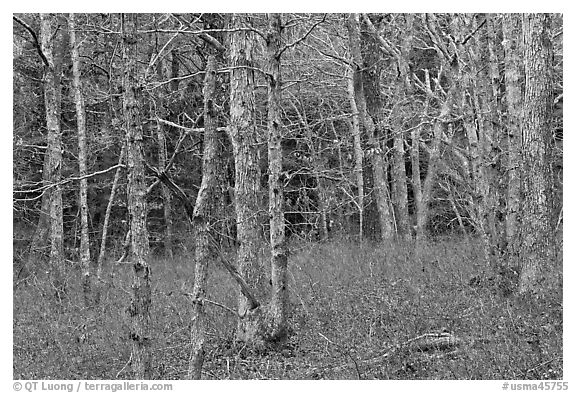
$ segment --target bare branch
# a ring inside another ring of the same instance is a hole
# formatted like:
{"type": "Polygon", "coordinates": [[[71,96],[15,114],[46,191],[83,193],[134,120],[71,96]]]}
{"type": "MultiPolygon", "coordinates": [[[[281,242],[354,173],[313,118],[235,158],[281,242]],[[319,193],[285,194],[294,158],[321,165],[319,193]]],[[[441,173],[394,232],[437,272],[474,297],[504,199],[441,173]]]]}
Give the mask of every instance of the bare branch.
{"type": "Polygon", "coordinates": [[[38,53],[46,67],[50,67],[50,65],[46,57],[43,52],[36,33],[26,22],[14,15],[13,16],[13,20],[20,24],[22,26],[31,34],[34,41],[34,45],[36,48],[38,53]]]}

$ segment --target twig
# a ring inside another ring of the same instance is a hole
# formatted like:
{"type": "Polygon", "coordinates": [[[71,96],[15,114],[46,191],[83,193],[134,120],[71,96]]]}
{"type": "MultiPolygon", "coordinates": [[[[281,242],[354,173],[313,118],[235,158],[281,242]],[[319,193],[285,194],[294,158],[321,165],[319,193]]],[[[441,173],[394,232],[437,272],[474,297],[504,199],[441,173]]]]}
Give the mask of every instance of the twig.
{"type": "Polygon", "coordinates": [[[336,346],[342,350],[352,361],[354,363],[358,378],[358,379],[362,379],[358,364],[355,358],[351,355],[349,350],[348,350],[344,347],[332,341],[324,335],[322,333],[318,332],[319,335],[330,343],[336,346]]]}
{"type": "Polygon", "coordinates": [[[130,363],[132,359],[132,353],[131,353],[129,358],[127,362],[121,370],[117,373],[115,378],[118,379],[119,376],[130,363]]]}

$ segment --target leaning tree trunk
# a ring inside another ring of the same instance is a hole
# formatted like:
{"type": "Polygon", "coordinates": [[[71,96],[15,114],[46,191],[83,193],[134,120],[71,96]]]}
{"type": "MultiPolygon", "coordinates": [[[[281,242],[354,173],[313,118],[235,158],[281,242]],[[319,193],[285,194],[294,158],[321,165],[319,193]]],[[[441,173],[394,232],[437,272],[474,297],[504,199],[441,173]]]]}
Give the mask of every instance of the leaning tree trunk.
{"type": "Polygon", "coordinates": [[[269,27],[266,39],[267,47],[267,70],[268,94],[268,157],[269,177],[268,181],[269,195],[271,266],[271,274],[272,294],[267,317],[267,338],[272,341],[278,341],[286,336],[287,329],[287,303],[288,299],[287,284],[287,258],[285,240],[285,226],[283,205],[284,201],[284,186],[281,178],[282,170],[282,151],[281,147],[282,135],[282,125],[280,117],[281,83],[280,51],[281,33],[281,14],[268,14],[269,27]]]}
{"type": "Polygon", "coordinates": [[[218,195],[218,173],[221,162],[221,147],[217,137],[214,98],[216,83],[216,65],[215,55],[209,55],[207,62],[204,86],[204,151],[202,169],[202,183],[197,197],[193,215],[196,233],[195,238],[195,268],[194,285],[192,293],[192,307],[191,350],[189,368],[187,378],[192,379],[201,379],[201,372],[204,359],[204,345],[206,338],[206,315],[204,307],[204,303],[206,296],[206,285],[208,274],[208,266],[215,257],[214,247],[216,232],[215,227],[217,218],[216,214],[219,204],[218,195]]]}
{"type": "MultiPolygon", "coordinates": [[[[87,169],[86,122],[84,100],[82,94],[82,86],[80,78],[80,66],[79,51],[76,37],[75,16],[71,13],[68,20],[69,24],[70,44],[72,64],[74,93],[77,121],[79,174],[81,178],[87,174],[87,169]]],[[[88,187],[86,178],[80,180],[79,198],[81,226],[80,249],[80,263],[82,267],[84,300],[87,305],[90,301],[91,284],[90,265],[90,252],[88,218],[88,210],[87,191],[88,187]]]]}
{"type": "Polygon", "coordinates": [[[62,190],[59,183],[61,179],[62,147],[60,120],[61,93],[60,88],[60,68],[54,58],[53,52],[54,44],[57,34],[51,30],[54,16],[48,14],[40,14],[41,26],[41,45],[47,64],[45,69],[44,98],[46,113],[46,122],[48,133],[48,146],[47,150],[48,158],[47,178],[54,186],[51,191],[49,212],[50,218],[50,263],[53,274],[54,283],[57,298],[61,298],[65,294],[64,269],[63,230],[62,190]]]}
{"type": "MultiPolygon", "coordinates": [[[[256,288],[261,281],[262,267],[259,261],[259,245],[258,214],[259,210],[258,195],[260,191],[260,170],[258,162],[258,144],[255,121],[254,70],[253,50],[254,40],[253,33],[244,29],[251,23],[246,15],[234,14],[232,18],[232,30],[230,44],[231,75],[230,80],[230,122],[229,131],[233,147],[235,166],[235,202],[238,248],[237,260],[238,272],[252,288],[256,288]]],[[[239,321],[236,340],[258,344],[261,338],[259,328],[260,316],[260,308],[240,291],[238,295],[238,312],[242,317],[239,321]]]]}
{"type": "Polygon", "coordinates": [[[124,68],[123,83],[123,109],[127,140],[128,186],[127,190],[131,245],[131,255],[133,263],[133,295],[128,312],[130,320],[130,327],[129,338],[132,342],[132,367],[135,379],[149,379],[151,375],[150,354],[151,336],[150,338],[151,272],[148,261],[149,253],[149,245],[146,224],[147,213],[146,208],[146,191],[143,149],[143,130],[140,117],[139,102],[141,98],[142,86],[138,80],[137,61],[138,57],[137,14],[122,14],[122,50],[124,68]]]}
{"type": "Polygon", "coordinates": [[[540,279],[546,268],[551,262],[554,244],[554,236],[550,196],[552,175],[549,164],[552,136],[551,119],[553,102],[552,47],[550,36],[550,16],[546,14],[524,14],[522,18],[524,63],[526,76],[526,84],[522,114],[522,167],[521,171],[522,223],[517,238],[518,259],[521,270],[519,284],[519,293],[538,291],[540,279]]]}

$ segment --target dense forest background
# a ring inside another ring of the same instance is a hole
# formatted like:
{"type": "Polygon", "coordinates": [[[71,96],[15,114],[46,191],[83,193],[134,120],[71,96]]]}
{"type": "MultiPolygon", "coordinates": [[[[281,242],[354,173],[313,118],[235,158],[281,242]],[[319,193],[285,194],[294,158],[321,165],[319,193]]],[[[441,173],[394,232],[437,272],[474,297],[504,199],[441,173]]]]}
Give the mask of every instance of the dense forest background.
{"type": "Polygon", "coordinates": [[[13,184],[14,378],[74,378],[562,378],[563,62],[562,14],[93,14],[21,14],[13,16],[13,184]]]}

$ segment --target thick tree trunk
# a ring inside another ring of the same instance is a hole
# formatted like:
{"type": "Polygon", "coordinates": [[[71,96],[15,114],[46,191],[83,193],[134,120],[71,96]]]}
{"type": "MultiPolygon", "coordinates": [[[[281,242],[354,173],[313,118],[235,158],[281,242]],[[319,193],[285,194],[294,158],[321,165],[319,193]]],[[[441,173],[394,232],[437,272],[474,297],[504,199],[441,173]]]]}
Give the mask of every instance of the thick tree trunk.
{"type": "Polygon", "coordinates": [[[202,183],[197,197],[193,218],[196,232],[195,241],[195,270],[194,285],[192,293],[192,308],[191,349],[188,379],[201,379],[201,372],[204,359],[204,343],[206,339],[206,315],[204,307],[204,301],[206,297],[206,285],[208,274],[208,266],[215,258],[214,246],[216,233],[214,226],[217,219],[216,215],[219,204],[218,181],[218,169],[221,164],[221,146],[218,140],[216,128],[216,115],[214,105],[214,95],[216,83],[216,60],[214,55],[209,55],[207,62],[204,86],[204,152],[202,168],[202,183]]]}
{"type": "MultiPolygon", "coordinates": [[[[68,20],[69,24],[70,44],[73,76],[74,96],[77,120],[79,173],[80,177],[87,175],[87,164],[86,124],[84,100],[82,93],[79,52],[76,36],[75,25],[75,16],[71,13],[68,20]]],[[[88,215],[88,209],[87,192],[88,190],[87,179],[80,180],[79,199],[81,227],[80,250],[80,263],[82,267],[84,299],[86,304],[90,303],[91,282],[90,261],[90,253],[88,215]]]]}
{"type": "Polygon", "coordinates": [[[552,89],[553,84],[552,71],[552,46],[550,38],[550,16],[546,14],[522,14],[524,64],[526,76],[526,86],[522,116],[522,150],[521,193],[524,197],[522,201],[522,224],[517,234],[518,254],[521,269],[519,285],[519,293],[538,291],[540,279],[553,255],[554,237],[550,196],[552,175],[550,170],[549,159],[552,137],[551,120],[553,100],[552,89]]]}
{"type": "MultiPolygon", "coordinates": [[[[44,97],[46,112],[46,122],[48,133],[48,147],[47,152],[48,156],[47,177],[50,183],[55,184],[61,180],[62,148],[60,121],[61,92],[60,87],[60,68],[55,60],[53,55],[54,41],[57,36],[52,30],[54,16],[47,14],[40,14],[41,26],[41,47],[49,66],[45,68],[44,85],[44,97]]],[[[64,277],[63,223],[62,196],[61,186],[57,185],[50,191],[50,205],[49,209],[50,221],[50,263],[53,273],[54,285],[56,289],[56,295],[59,299],[64,295],[66,288],[64,277]]]]}
{"type": "MultiPolygon", "coordinates": [[[[252,32],[240,29],[249,26],[250,22],[247,16],[235,14],[232,17],[232,28],[237,30],[231,33],[230,46],[231,75],[230,80],[230,122],[229,131],[233,146],[235,165],[235,203],[238,247],[237,264],[239,273],[251,287],[256,288],[263,279],[262,265],[259,261],[259,249],[260,245],[258,213],[260,209],[258,198],[260,190],[260,168],[258,162],[258,153],[255,114],[253,47],[255,41],[252,32]]],[[[240,291],[238,295],[239,302],[238,307],[239,315],[244,317],[240,319],[237,333],[237,340],[258,344],[261,338],[259,330],[260,312],[256,304],[240,291]]]]}
{"type": "Polygon", "coordinates": [[[122,43],[124,68],[123,83],[123,110],[127,137],[128,197],[128,204],[131,239],[131,255],[133,263],[133,297],[128,312],[130,319],[130,330],[129,337],[132,342],[132,367],[135,379],[149,379],[151,375],[150,354],[151,336],[150,338],[151,272],[148,261],[149,253],[149,244],[146,223],[147,219],[145,170],[143,151],[143,132],[139,109],[142,86],[138,79],[137,59],[138,57],[137,14],[122,14],[122,43]]]}
{"type": "Polygon", "coordinates": [[[506,239],[509,252],[513,252],[512,248],[518,225],[518,215],[520,208],[520,164],[521,124],[523,67],[521,57],[521,22],[519,14],[503,14],[503,43],[505,54],[505,78],[507,113],[507,136],[506,140],[507,154],[507,173],[508,183],[506,225],[506,239]]]}
{"type": "Polygon", "coordinates": [[[271,277],[272,291],[266,326],[268,339],[272,341],[278,341],[286,337],[287,327],[287,303],[288,299],[287,284],[287,259],[285,239],[284,202],[284,186],[281,178],[283,158],[281,144],[283,133],[283,128],[280,117],[281,84],[280,57],[281,30],[282,30],[280,14],[269,14],[268,19],[269,25],[266,39],[267,49],[268,112],[268,158],[269,176],[268,180],[269,196],[270,231],[271,263],[271,277]]]}

